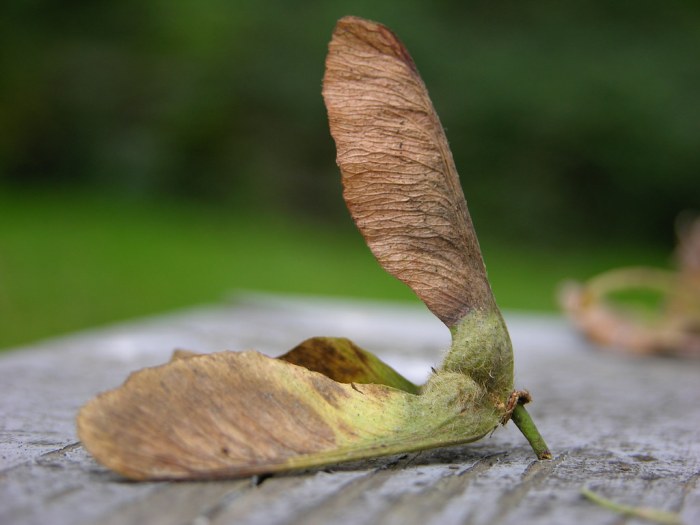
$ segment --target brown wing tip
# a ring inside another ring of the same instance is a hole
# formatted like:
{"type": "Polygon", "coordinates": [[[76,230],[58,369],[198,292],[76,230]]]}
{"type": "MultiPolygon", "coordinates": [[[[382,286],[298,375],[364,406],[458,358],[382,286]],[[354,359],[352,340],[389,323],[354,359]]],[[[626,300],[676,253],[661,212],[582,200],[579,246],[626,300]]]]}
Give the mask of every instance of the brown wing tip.
{"type": "Polygon", "coordinates": [[[408,65],[413,71],[418,72],[415,64],[408,51],[396,34],[383,24],[354,16],[346,16],[339,20],[334,28],[332,46],[334,41],[353,40],[355,48],[369,47],[383,54],[395,57],[408,65]]]}

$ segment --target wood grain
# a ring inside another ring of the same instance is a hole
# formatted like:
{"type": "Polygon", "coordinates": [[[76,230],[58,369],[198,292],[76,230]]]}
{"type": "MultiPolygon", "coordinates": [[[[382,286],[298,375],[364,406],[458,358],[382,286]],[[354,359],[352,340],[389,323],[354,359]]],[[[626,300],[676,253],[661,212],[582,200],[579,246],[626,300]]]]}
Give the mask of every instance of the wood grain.
{"type": "Polygon", "coordinates": [[[510,424],[480,443],[350,464],[337,469],[307,471],[300,474],[221,482],[129,483],[96,464],[78,443],[73,429],[77,408],[98,392],[118,385],[130,370],[166,361],[175,346],[206,352],[250,347],[274,356],[310,334],[349,335],[414,381],[436,361],[450,340],[446,329],[424,309],[373,303],[248,297],[236,303],[138,322],[46,342],[0,356],[0,511],[0,523],[12,525],[114,523],[266,523],[284,525],[296,523],[459,524],[567,523],[620,524],[619,517],[582,499],[579,492],[583,484],[616,501],[680,512],[686,524],[700,523],[700,364],[661,358],[632,358],[597,352],[582,341],[559,317],[505,314],[514,342],[519,384],[539,394],[529,407],[556,456],[551,462],[535,462],[527,443],[510,424]],[[269,329],[271,317],[278,320],[276,332],[269,329]]]}

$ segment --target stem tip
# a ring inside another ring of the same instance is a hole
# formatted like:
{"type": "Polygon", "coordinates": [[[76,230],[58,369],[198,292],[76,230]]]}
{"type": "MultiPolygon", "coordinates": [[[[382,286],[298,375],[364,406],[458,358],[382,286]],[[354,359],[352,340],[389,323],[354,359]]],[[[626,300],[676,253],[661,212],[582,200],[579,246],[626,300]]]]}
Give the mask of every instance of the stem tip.
{"type": "Polygon", "coordinates": [[[511,418],[516,425],[527,439],[536,455],[539,460],[549,460],[553,457],[546,443],[542,437],[532,419],[522,404],[518,404],[513,411],[511,418]]]}

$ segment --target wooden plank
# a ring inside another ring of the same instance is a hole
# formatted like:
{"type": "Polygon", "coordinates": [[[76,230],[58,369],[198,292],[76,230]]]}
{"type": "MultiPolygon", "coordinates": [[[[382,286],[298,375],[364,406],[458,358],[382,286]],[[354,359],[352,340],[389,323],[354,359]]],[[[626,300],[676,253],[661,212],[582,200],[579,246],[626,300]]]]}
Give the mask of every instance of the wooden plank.
{"type": "Polygon", "coordinates": [[[586,485],[624,504],[653,506],[680,512],[687,524],[700,522],[700,363],[658,358],[638,359],[594,351],[556,317],[511,314],[506,316],[516,348],[516,385],[530,389],[536,397],[530,411],[556,455],[552,462],[536,462],[523,438],[511,424],[476,444],[379,459],[261,480],[237,480],[209,483],[128,483],[97,465],[77,442],[73,418],[80,405],[97,392],[120,384],[131,370],[164,362],[175,347],[204,351],[253,348],[276,356],[311,335],[345,335],[378,354],[416,381],[421,381],[449,343],[449,333],[421,307],[357,302],[248,296],[230,304],[117,326],[42,343],[0,356],[0,380],[4,394],[0,400],[0,524],[160,523],[343,523],[414,524],[501,523],[621,523],[618,516],[581,498],[580,489],[586,485]]]}

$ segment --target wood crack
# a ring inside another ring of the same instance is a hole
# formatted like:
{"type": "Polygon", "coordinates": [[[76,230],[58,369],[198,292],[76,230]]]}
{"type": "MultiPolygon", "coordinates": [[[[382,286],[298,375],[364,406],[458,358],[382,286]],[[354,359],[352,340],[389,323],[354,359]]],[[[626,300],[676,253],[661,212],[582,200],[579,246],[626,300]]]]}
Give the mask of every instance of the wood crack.
{"type": "Polygon", "coordinates": [[[22,462],[0,470],[0,478],[14,471],[28,466],[33,463],[38,464],[42,464],[58,455],[71,451],[81,446],[81,442],[77,441],[64,446],[60,448],[43,453],[36,457],[33,457],[22,462]]]}
{"type": "Polygon", "coordinates": [[[379,514],[373,518],[373,522],[379,525],[388,525],[399,524],[404,525],[428,523],[435,515],[455,498],[466,491],[473,481],[506,456],[507,452],[499,452],[479,459],[471,465],[453,474],[450,471],[449,467],[443,472],[443,476],[434,483],[428,484],[421,490],[416,493],[407,493],[396,499],[379,514]]]}
{"type": "Polygon", "coordinates": [[[493,518],[488,521],[491,525],[496,525],[504,522],[505,518],[511,515],[511,511],[515,508],[526,498],[530,491],[540,485],[541,482],[553,472],[556,467],[567,459],[568,454],[564,453],[552,460],[546,461],[536,460],[530,463],[523,473],[519,482],[515,488],[505,493],[498,501],[496,505],[497,510],[493,518]]]}

